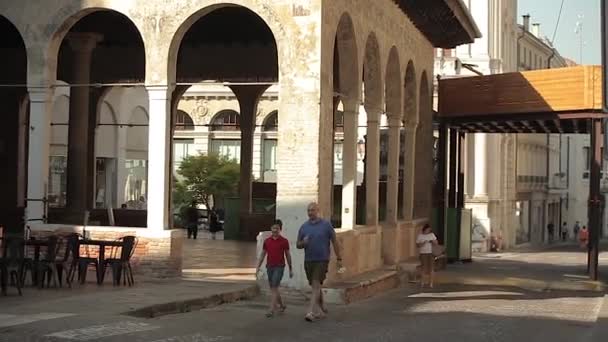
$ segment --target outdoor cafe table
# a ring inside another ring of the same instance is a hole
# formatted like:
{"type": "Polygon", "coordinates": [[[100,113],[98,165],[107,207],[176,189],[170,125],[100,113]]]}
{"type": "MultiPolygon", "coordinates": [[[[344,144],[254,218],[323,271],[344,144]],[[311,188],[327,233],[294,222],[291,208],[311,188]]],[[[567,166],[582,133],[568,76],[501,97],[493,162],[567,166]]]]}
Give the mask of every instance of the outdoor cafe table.
{"type": "Polygon", "coordinates": [[[95,246],[99,246],[98,259],[99,264],[97,270],[97,283],[102,285],[105,272],[105,247],[123,247],[125,242],[118,240],[99,240],[87,239],[78,240],[80,245],[95,246]]]}

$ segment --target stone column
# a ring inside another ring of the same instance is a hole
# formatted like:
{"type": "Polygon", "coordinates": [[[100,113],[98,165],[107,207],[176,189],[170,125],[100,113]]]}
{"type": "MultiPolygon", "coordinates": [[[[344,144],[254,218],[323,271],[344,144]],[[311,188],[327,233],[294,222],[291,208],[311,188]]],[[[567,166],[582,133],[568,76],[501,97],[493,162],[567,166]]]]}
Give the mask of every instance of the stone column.
{"type": "Polygon", "coordinates": [[[148,86],[147,88],[149,99],[149,128],[148,151],[148,194],[147,211],[148,213],[147,224],[149,230],[159,232],[171,228],[170,197],[172,176],[171,171],[171,98],[172,90],[170,86],[148,86]]]}
{"type": "MultiPolygon", "coordinates": [[[[68,163],[67,206],[70,213],[70,220],[74,223],[82,223],[84,211],[92,206],[93,198],[89,198],[88,181],[90,164],[89,160],[90,140],[95,138],[91,135],[89,124],[90,102],[90,88],[85,86],[71,87],[70,100],[68,140],[68,163]]],[[[73,52],[73,59],[72,84],[90,84],[90,77],[92,54],[95,47],[102,39],[101,35],[89,33],[72,33],[67,38],[73,52]]]]}
{"type": "MultiPolygon", "coordinates": [[[[50,127],[53,103],[52,91],[48,88],[29,88],[29,93],[30,105],[28,167],[27,198],[27,220],[38,220],[45,219],[45,206],[42,200],[47,195],[47,190],[49,171],[50,127]]],[[[33,222],[40,223],[40,221],[34,221],[33,222]]]]}
{"type": "Polygon", "coordinates": [[[379,171],[380,167],[379,163],[380,147],[380,136],[378,119],[380,118],[380,113],[369,110],[368,113],[366,147],[365,155],[366,165],[366,221],[366,225],[371,226],[377,225],[379,221],[378,213],[379,201],[379,171]]]}
{"type": "Polygon", "coordinates": [[[396,224],[398,217],[398,202],[399,180],[399,168],[400,146],[400,130],[401,126],[400,119],[389,116],[388,120],[389,128],[388,170],[387,185],[387,204],[386,221],[390,224],[396,224]]]}
{"type": "Polygon", "coordinates": [[[255,126],[257,109],[260,98],[268,88],[268,85],[252,85],[250,86],[245,85],[241,86],[232,86],[230,87],[239,101],[240,111],[241,145],[240,154],[240,192],[241,206],[240,208],[241,214],[250,214],[252,211],[252,183],[253,151],[255,126]]]}
{"type": "Polygon", "coordinates": [[[415,162],[416,140],[417,124],[405,123],[405,138],[404,161],[404,172],[403,195],[404,217],[405,221],[411,221],[413,218],[414,188],[415,176],[415,162]]]}
{"type": "Polygon", "coordinates": [[[352,101],[345,103],[344,120],[343,161],[342,166],[343,170],[342,191],[342,201],[341,228],[350,229],[354,228],[356,224],[356,207],[357,177],[357,159],[358,125],[358,103],[352,101]]]}

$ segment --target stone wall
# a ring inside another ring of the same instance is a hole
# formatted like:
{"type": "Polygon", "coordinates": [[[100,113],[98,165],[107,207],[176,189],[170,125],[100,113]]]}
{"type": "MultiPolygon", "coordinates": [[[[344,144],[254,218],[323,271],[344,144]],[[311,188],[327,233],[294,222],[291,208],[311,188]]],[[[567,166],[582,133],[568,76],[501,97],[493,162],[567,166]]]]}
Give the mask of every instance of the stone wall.
{"type": "Polygon", "coordinates": [[[416,220],[411,222],[401,222],[394,226],[389,226],[383,227],[382,242],[382,253],[385,265],[394,265],[417,257],[418,251],[415,243],[416,237],[427,220],[416,220]]]}
{"type": "MultiPolygon", "coordinates": [[[[96,227],[87,226],[86,230],[91,239],[108,240],[116,240],[125,236],[133,235],[137,237],[137,245],[131,261],[134,273],[150,278],[164,278],[181,277],[182,259],[183,230],[164,231],[159,234],[154,234],[143,228],[96,227]]],[[[66,236],[71,233],[83,234],[83,226],[59,225],[41,225],[32,228],[31,236],[37,238],[44,238],[51,235],[66,236]]],[[[82,256],[98,257],[98,247],[82,245],[80,252],[82,256]]],[[[105,252],[105,258],[109,258],[115,255],[120,256],[120,248],[113,249],[108,247],[105,252]]],[[[60,253],[64,253],[63,248],[60,253]]]]}

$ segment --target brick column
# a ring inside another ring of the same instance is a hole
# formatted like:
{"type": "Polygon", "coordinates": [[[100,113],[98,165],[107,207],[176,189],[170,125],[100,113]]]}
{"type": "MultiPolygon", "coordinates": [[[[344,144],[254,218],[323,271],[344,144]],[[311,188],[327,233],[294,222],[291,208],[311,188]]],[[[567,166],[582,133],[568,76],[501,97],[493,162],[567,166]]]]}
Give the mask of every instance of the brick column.
{"type": "Polygon", "coordinates": [[[403,193],[404,219],[410,222],[413,218],[414,188],[415,176],[415,165],[416,137],[417,125],[406,123],[405,126],[405,138],[404,161],[404,174],[403,193]]]}
{"type": "Polygon", "coordinates": [[[386,221],[390,224],[397,224],[398,206],[399,176],[400,137],[400,129],[401,127],[399,118],[389,117],[388,121],[389,125],[389,138],[388,161],[387,193],[387,204],[386,221]]]}
{"type": "Polygon", "coordinates": [[[49,171],[50,127],[53,103],[52,98],[52,91],[48,88],[29,88],[29,93],[30,105],[28,167],[27,198],[27,220],[39,220],[44,218],[44,204],[41,200],[46,196],[47,190],[49,171]]]}
{"type": "Polygon", "coordinates": [[[147,86],[149,101],[149,128],[148,151],[148,182],[147,225],[149,230],[158,232],[171,228],[170,197],[172,175],[171,170],[171,99],[172,89],[168,86],[147,86]]]}
{"type": "MultiPolygon", "coordinates": [[[[67,194],[67,205],[72,223],[82,223],[84,211],[92,206],[93,198],[89,196],[88,186],[89,168],[92,167],[89,161],[90,144],[94,138],[89,126],[90,102],[90,88],[85,86],[71,87],[70,98],[68,140],[68,160],[67,171],[68,175],[67,194]]],[[[92,54],[95,47],[102,39],[101,35],[89,33],[74,33],[68,35],[67,39],[73,52],[72,84],[90,84],[90,77],[92,54]]]]}
{"type": "Polygon", "coordinates": [[[356,203],[357,181],[357,159],[358,125],[359,107],[357,102],[350,101],[345,103],[344,118],[344,129],[342,173],[343,173],[342,188],[342,199],[341,228],[351,229],[355,227],[356,223],[356,203]]]}
{"type": "Polygon", "coordinates": [[[366,151],[365,150],[366,168],[366,225],[377,225],[379,220],[378,215],[379,191],[379,170],[380,138],[378,117],[380,117],[380,112],[372,113],[371,109],[368,113],[366,151]]]}

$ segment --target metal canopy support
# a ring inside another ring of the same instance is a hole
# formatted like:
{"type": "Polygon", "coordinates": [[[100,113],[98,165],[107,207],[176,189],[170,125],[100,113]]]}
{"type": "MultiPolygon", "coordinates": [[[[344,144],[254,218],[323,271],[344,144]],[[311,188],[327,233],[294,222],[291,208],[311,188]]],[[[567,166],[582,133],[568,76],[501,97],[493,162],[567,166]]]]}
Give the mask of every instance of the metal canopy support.
{"type": "Polygon", "coordinates": [[[602,221],[601,216],[603,204],[603,200],[600,191],[600,184],[602,157],[601,152],[602,130],[602,119],[591,120],[591,146],[592,162],[590,168],[590,187],[588,207],[589,234],[588,251],[588,271],[589,275],[592,280],[598,280],[599,237],[602,221]]]}

